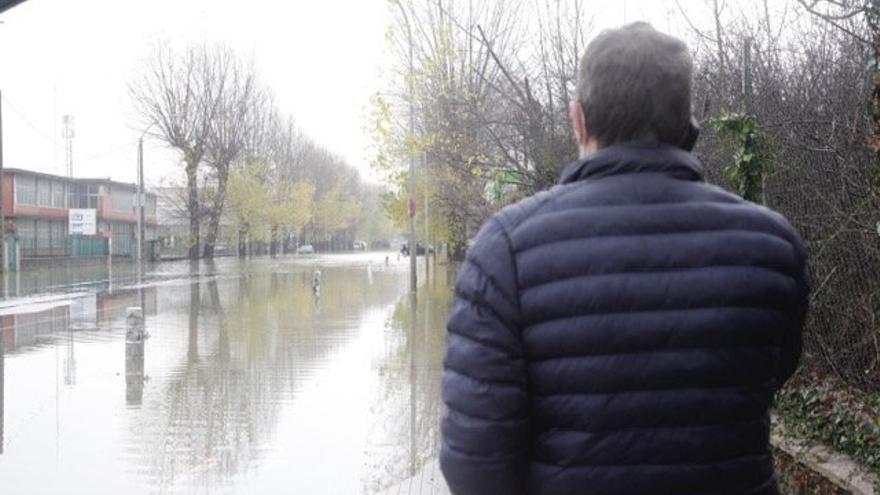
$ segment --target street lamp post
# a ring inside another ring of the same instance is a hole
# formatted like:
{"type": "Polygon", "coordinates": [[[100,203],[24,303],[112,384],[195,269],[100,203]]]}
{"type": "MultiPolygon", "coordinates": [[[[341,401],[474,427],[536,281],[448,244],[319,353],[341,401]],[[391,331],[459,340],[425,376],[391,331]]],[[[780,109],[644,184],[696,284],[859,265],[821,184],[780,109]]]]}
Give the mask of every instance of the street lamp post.
{"type": "MultiPolygon", "coordinates": [[[[424,183],[423,187],[424,201],[424,224],[425,246],[425,275],[426,281],[430,276],[430,272],[429,259],[431,255],[430,250],[432,246],[430,241],[429,218],[429,193],[428,189],[429,175],[427,155],[423,153],[422,157],[423,161],[422,167],[424,172],[424,183]]],[[[436,261],[436,253],[435,251],[434,256],[436,261]]]]}
{"type": "MultiPolygon", "coordinates": [[[[409,196],[408,203],[409,225],[409,247],[410,269],[410,290],[414,293],[417,289],[417,268],[416,264],[417,252],[415,221],[415,158],[411,143],[409,143],[409,196]]],[[[413,139],[415,133],[414,98],[413,42],[410,22],[401,1],[397,0],[396,4],[400,10],[406,24],[408,40],[408,61],[409,65],[408,82],[409,118],[409,139],[413,139]]]]}
{"type": "MultiPolygon", "coordinates": [[[[2,187],[0,187],[0,274],[6,274],[8,262],[6,258],[6,252],[5,235],[6,231],[5,224],[6,209],[2,205],[3,198],[2,187]]],[[[3,169],[4,165],[3,156],[3,138],[2,115],[2,94],[0,94],[0,185],[3,181],[3,169]]],[[[2,446],[0,446],[0,451],[2,451],[2,446]]]]}
{"type": "Polygon", "coordinates": [[[136,201],[137,215],[137,236],[136,255],[138,264],[143,267],[143,257],[145,234],[145,205],[144,174],[143,143],[144,137],[154,124],[151,124],[144,129],[139,138],[138,145],[137,168],[137,197],[136,201]]]}
{"type": "Polygon", "coordinates": [[[138,263],[143,266],[143,254],[144,218],[143,195],[143,135],[139,138],[138,147],[137,174],[137,193],[136,197],[137,217],[137,228],[138,234],[137,238],[136,255],[138,263]]]}

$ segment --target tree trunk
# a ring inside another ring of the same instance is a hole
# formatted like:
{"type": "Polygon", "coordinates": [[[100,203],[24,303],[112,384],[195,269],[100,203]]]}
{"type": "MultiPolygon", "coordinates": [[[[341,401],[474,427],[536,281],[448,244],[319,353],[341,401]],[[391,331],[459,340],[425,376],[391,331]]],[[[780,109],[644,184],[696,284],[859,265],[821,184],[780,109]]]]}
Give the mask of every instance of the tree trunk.
{"type": "Polygon", "coordinates": [[[238,246],[238,257],[245,257],[247,254],[247,241],[246,243],[247,236],[247,232],[244,228],[239,231],[238,246]]]}
{"type": "Polygon", "coordinates": [[[276,225],[271,228],[270,241],[270,255],[274,258],[277,254],[277,235],[278,229],[276,225]]]}
{"type": "Polygon", "coordinates": [[[200,235],[200,216],[197,183],[198,162],[194,163],[188,161],[186,169],[188,197],[187,202],[187,209],[190,221],[190,228],[189,251],[188,255],[189,259],[194,260],[199,259],[200,235]]]}
{"type": "Polygon", "coordinates": [[[203,256],[208,259],[212,259],[214,257],[216,241],[217,240],[219,227],[220,215],[216,210],[216,205],[209,214],[209,218],[208,231],[205,237],[203,253],[203,256]]]}
{"type": "Polygon", "coordinates": [[[204,257],[210,259],[214,258],[215,247],[219,232],[219,226],[223,209],[225,205],[225,197],[228,180],[228,165],[224,167],[218,167],[218,181],[213,204],[209,214],[209,223],[204,245],[204,257]]]}

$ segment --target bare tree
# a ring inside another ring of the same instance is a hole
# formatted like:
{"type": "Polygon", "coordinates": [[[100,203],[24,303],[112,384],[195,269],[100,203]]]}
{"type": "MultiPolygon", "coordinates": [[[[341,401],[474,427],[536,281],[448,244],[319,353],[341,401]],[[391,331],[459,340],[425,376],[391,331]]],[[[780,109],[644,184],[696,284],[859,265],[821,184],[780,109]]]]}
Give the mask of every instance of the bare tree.
{"type": "Polygon", "coordinates": [[[208,123],[209,132],[207,141],[205,159],[212,176],[211,201],[203,209],[208,222],[203,251],[204,257],[213,258],[220,225],[220,221],[225,204],[230,168],[238,161],[262,152],[262,136],[265,131],[265,119],[270,118],[271,98],[269,92],[259,84],[253,65],[240,59],[230,49],[218,46],[210,56],[215,89],[213,96],[215,100],[215,110],[212,118],[208,123]]]}
{"type": "Polygon", "coordinates": [[[181,153],[185,170],[187,186],[187,209],[190,224],[189,257],[196,260],[199,256],[200,224],[202,217],[198,188],[198,171],[206,152],[211,131],[211,123],[217,111],[215,68],[209,48],[201,45],[190,47],[181,52],[175,51],[167,46],[158,47],[148,62],[141,77],[128,86],[136,111],[142,116],[145,126],[150,126],[154,136],[181,153]]]}

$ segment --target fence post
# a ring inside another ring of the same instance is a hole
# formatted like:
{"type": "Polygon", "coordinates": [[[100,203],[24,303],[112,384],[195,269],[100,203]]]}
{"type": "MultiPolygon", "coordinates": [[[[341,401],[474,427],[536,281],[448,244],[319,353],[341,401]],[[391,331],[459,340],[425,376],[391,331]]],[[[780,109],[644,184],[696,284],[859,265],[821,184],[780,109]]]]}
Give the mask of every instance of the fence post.
{"type": "Polygon", "coordinates": [[[751,38],[746,38],[744,42],[744,52],[743,56],[744,60],[743,75],[743,87],[744,109],[745,113],[750,116],[753,116],[753,81],[751,57],[751,38]]]}

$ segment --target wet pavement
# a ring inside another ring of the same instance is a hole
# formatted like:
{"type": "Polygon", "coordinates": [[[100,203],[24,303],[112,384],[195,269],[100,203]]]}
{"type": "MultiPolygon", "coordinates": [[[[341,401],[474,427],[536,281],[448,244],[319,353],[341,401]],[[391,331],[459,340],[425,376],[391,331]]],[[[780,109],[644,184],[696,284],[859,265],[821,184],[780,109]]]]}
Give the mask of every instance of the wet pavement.
{"type": "Polygon", "coordinates": [[[96,268],[97,276],[67,277],[77,284],[67,284],[56,273],[57,284],[18,281],[0,304],[0,488],[3,494],[106,493],[277,493],[320,494],[444,493],[434,462],[439,443],[440,374],[453,273],[438,264],[415,299],[408,294],[407,261],[381,252],[300,258],[224,259],[194,267],[185,262],[158,265],[139,278],[132,270],[96,268]],[[127,307],[143,307],[146,342],[126,344],[127,307]],[[314,269],[322,271],[320,295],[312,291],[314,269]]]}

